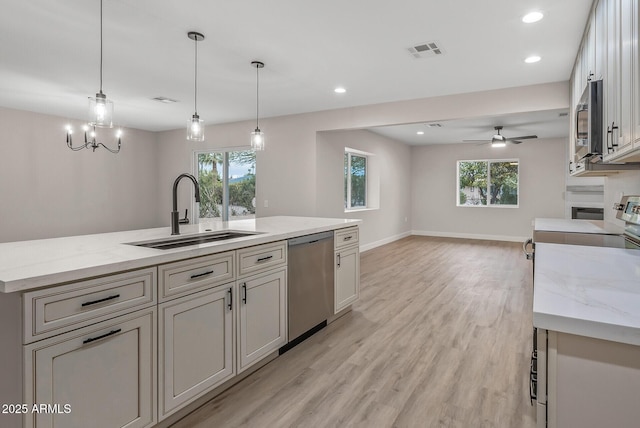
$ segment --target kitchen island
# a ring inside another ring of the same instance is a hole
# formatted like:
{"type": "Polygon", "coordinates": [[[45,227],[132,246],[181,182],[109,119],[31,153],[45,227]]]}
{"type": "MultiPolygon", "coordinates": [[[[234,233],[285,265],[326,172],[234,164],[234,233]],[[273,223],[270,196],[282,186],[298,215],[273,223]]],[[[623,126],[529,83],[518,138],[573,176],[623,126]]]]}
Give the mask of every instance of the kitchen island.
{"type": "Polygon", "coordinates": [[[538,381],[538,426],[561,427],[570,426],[593,427],[609,426],[634,427],[640,419],[640,407],[637,402],[640,391],[640,251],[616,248],[537,243],[535,251],[533,322],[538,331],[537,377],[538,381]]]}
{"type": "MultiPolygon", "coordinates": [[[[4,348],[0,362],[0,403],[13,406],[0,415],[1,427],[89,426],[96,427],[136,427],[165,426],[276,357],[279,348],[287,343],[287,239],[319,232],[334,231],[336,295],[344,296],[346,290],[358,296],[358,220],[293,217],[274,217],[181,226],[181,237],[232,230],[248,235],[225,240],[167,249],[150,248],[136,244],[171,239],[169,228],[162,228],[0,244],[0,337],[4,348]],[[355,263],[340,263],[342,253],[348,251],[355,263]]],[[[336,305],[335,317],[351,309],[336,305]]]]}

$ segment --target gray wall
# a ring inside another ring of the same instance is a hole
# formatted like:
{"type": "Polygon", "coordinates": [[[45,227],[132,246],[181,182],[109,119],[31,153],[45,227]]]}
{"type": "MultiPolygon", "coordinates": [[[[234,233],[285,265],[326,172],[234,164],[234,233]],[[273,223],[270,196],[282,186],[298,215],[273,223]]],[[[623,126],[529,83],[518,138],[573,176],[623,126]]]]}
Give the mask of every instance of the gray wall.
{"type": "Polygon", "coordinates": [[[319,132],[317,136],[316,158],[317,172],[316,215],[323,217],[352,218],[362,218],[361,234],[367,238],[363,250],[389,242],[409,234],[411,229],[411,175],[410,171],[411,157],[411,150],[409,146],[368,131],[352,131],[319,132]],[[371,153],[370,164],[375,163],[379,181],[379,208],[345,213],[344,208],[344,153],[345,147],[371,153]]]}
{"type": "MultiPolygon", "coordinates": [[[[0,242],[45,238],[154,227],[160,225],[156,203],[158,170],[157,165],[158,153],[154,133],[124,128],[122,152],[115,155],[98,148],[94,154],[89,149],[73,152],[65,146],[65,125],[70,122],[63,118],[15,110],[0,108],[0,203],[1,209],[0,242]]],[[[83,136],[76,132],[75,137],[79,143],[83,136]]],[[[73,126],[78,130],[81,123],[75,122],[73,126]]]]}
{"type": "Polygon", "coordinates": [[[526,141],[519,145],[509,145],[502,149],[493,148],[489,145],[464,144],[440,145],[413,147],[411,152],[413,233],[418,234],[444,236],[508,240],[521,240],[531,235],[532,221],[535,217],[564,217],[565,164],[565,139],[540,139],[526,141]],[[489,207],[456,207],[456,161],[462,160],[506,159],[519,158],[519,208],[489,207]]]}
{"type": "MultiPolygon", "coordinates": [[[[125,129],[123,148],[120,154],[112,155],[103,151],[73,153],[64,144],[64,118],[4,109],[0,113],[0,193],[3,209],[3,223],[0,227],[0,242],[161,226],[168,226],[171,207],[171,186],[178,173],[193,171],[193,150],[244,147],[255,124],[251,121],[206,126],[206,143],[187,143],[183,129],[157,133],[125,129]]],[[[267,149],[257,155],[257,216],[286,215],[316,216],[324,212],[317,193],[324,186],[317,181],[324,161],[317,154],[320,131],[355,130],[373,126],[487,116],[568,107],[568,82],[547,84],[388,103],[265,119],[261,121],[261,128],[266,134],[267,149]]],[[[396,217],[391,217],[390,236],[382,237],[377,228],[368,228],[362,236],[362,244],[366,246],[394,236],[405,228],[396,217]]],[[[189,208],[191,190],[184,183],[180,188],[180,209],[189,208]]],[[[419,228],[413,215],[414,229],[419,228]]],[[[372,220],[380,225],[385,221],[372,220]]]]}

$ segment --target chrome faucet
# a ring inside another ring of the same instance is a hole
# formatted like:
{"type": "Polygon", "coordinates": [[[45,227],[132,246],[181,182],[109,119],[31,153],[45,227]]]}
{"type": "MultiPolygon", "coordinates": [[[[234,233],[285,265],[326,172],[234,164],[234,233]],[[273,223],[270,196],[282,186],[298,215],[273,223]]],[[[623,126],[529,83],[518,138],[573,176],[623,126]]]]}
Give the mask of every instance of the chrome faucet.
{"type": "Polygon", "coordinates": [[[186,177],[190,179],[193,183],[195,188],[195,201],[199,203],[200,201],[199,185],[196,179],[193,175],[187,173],[183,173],[178,176],[174,182],[173,186],[172,201],[173,205],[172,207],[173,209],[171,215],[171,235],[179,235],[179,214],[177,204],[177,191],[178,185],[181,179],[186,177]]]}

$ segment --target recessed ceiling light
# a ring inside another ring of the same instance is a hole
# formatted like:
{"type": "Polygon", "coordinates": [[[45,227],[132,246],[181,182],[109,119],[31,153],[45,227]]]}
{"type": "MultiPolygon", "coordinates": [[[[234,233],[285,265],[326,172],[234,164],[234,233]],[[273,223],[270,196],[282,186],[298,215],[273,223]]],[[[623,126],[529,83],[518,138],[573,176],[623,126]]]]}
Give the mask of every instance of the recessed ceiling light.
{"type": "Polygon", "coordinates": [[[524,59],[525,63],[535,63],[540,61],[541,59],[541,57],[536,55],[534,55],[527,57],[525,60],[524,59]]]}
{"type": "Polygon", "coordinates": [[[417,135],[424,135],[424,131],[417,131],[417,135]]]}
{"type": "Polygon", "coordinates": [[[342,87],[336,87],[334,90],[335,93],[339,93],[339,94],[347,92],[346,91],[346,89],[342,87]]]}
{"type": "Polygon", "coordinates": [[[540,21],[544,16],[543,13],[542,13],[538,11],[534,11],[525,15],[522,19],[522,22],[527,23],[532,23],[540,21]]]}

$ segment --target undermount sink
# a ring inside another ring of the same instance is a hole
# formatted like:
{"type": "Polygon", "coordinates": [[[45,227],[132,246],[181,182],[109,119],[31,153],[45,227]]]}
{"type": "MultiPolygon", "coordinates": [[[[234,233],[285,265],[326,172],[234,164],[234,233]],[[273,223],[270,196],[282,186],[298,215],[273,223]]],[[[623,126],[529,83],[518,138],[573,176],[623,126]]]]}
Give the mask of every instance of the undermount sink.
{"type": "Polygon", "coordinates": [[[205,233],[194,235],[180,236],[140,242],[127,243],[130,245],[164,250],[207,243],[232,239],[256,235],[262,232],[254,232],[236,231],[228,230],[209,233],[205,233]]]}

